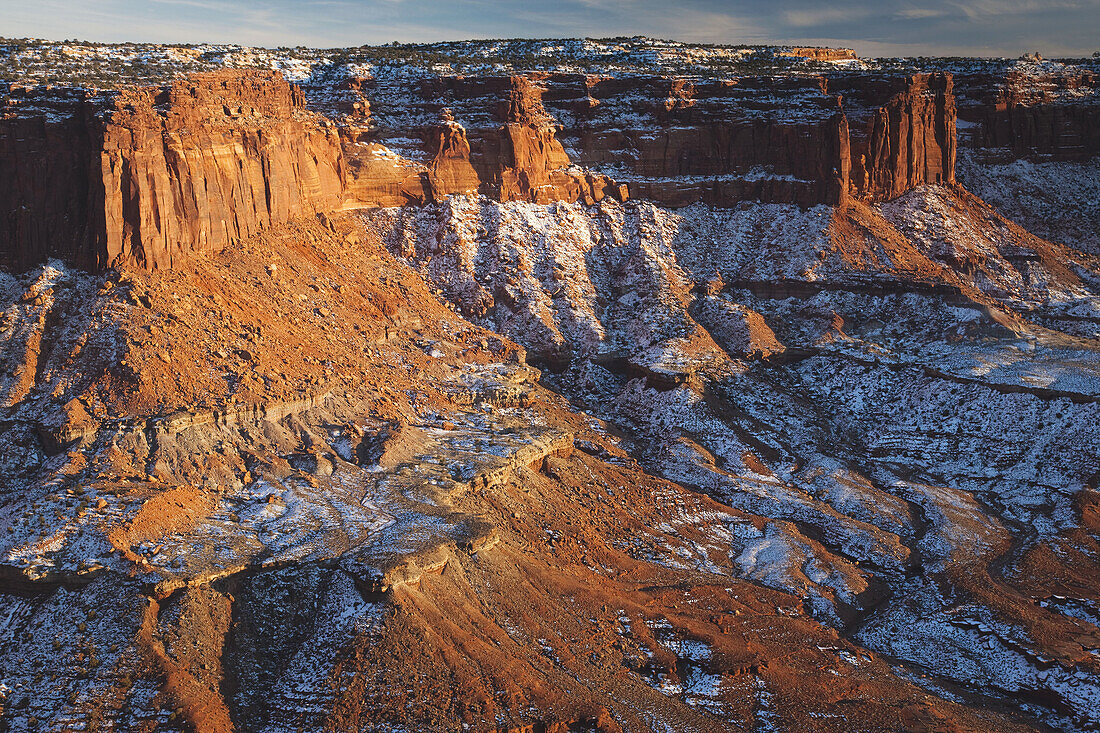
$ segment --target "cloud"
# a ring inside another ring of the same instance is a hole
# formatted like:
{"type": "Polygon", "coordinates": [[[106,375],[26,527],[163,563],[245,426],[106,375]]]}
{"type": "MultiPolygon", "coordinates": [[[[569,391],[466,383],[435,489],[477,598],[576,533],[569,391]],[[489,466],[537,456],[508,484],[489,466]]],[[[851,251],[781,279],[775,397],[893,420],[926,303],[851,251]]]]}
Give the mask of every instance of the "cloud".
{"type": "Polygon", "coordinates": [[[940,8],[929,8],[931,7],[915,8],[903,8],[894,13],[898,18],[914,20],[941,17],[951,14],[946,9],[940,8]]]}
{"type": "Polygon", "coordinates": [[[953,7],[966,16],[973,19],[984,19],[1015,15],[1038,13],[1056,13],[1068,10],[1077,10],[1089,7],[1100,9],[1100,2],[1084,2],[1072,0],[975,0],[971,1],[950,3],[953,7]]]}

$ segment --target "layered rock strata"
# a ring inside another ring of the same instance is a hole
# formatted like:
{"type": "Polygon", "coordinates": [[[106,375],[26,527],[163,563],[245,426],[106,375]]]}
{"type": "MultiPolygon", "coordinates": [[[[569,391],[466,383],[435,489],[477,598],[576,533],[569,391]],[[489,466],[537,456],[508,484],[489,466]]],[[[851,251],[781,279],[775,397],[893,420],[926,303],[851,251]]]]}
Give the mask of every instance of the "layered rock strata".
{"type": "Polygon", "coordinates": [[[701,201],[719,206],[744,200],[839,204],[844,199],[848,169],[847,123],[835,97],[827,93],[821,78],[789,80],[759,78],[691,83],[665,79],[645,80],[649,109],[637,109],[637,87],[615,79],[594,84],[588,93],[601,103],[592,109],[574,139],[581,163],[612,166],[629,185],[636,196],[675,206],[701,201]],[[620,127],[615,122],[625,118],[629,123],[620,127]]]}
{"type": "Polygon", "coordinates": [[[556,135],[557,125],[542,103],[543,88],[527,77],[517,76],[507,80],[509,88],[497,90],[503,100],[495,105],[487,102],[486,108],[498,107],[494,115],[501,122],[476,131],[472,146],[465,128],[455,121],[449,109],[443,109],[441,124],[426,135],[432,155],[428,180],[428,195],[433,201],[455,193],[481,192],[499,201],[528,201],[538,203],[557,201],[596,203],[609,194],[623,200],[627,194],[607,176],[571,169],[573,162],[556,135]]]}
{"type": "Polygon", "coordinates": [[[0,87],[0,194],[0,260],[6,268],[19,269],[40,259],[58,257],[89,265],[96,264],[95,257],[89,255],[93,242],[98,243],[97,233],[90,221],[95,200],[102,202],[102,188],[92,178],[92,153],[96,148],[96,102],[83,90],[39,90],[12,85],[6,88],[0,87]]]}
{"type": "Polygon", "coordinates": [[[658,77],[597,77],[575,74],[420,79],[406,88],[381,88],[360,77],[331,82],[335,122],[307,108],[303,93],[274,72],[224,70],[178,79],[168,88],[147,87],[100,94],[69,90],[6,88],[0,131],[0,251],[3,265],[14,270],[52,256],[95,269],[125,260],[147,268],[169,267],[299,216],[342,209],[424,204],[455,194],[479,193],[500,201],[597,203],[605,199],[643,198],[674,207],[695,202],[727,207],[742,201],[842,205],[850,198],[889,200],[920,184],[954,180],[955,126],[951,76],[942,73],[900,77],[754,77],[696,82],[658,77]]]}
{"type": "Polygon", "coordinates": [[[0,468],[0,663],[5,730],[231,731],[491,730],[508,731],[809,730],[1094,731],[1100,718],[1097,605],[1097,375],[1092,334],[1098,321],[1092,261],[1027,235],[958,190],[930,185],[886,205],[661,208],[648,203],[540,205],[457,195],[439,206],[394,208],[283,224],[181,268],[92,275],[55,264],[0,279],[4,371],[0,468]],[[525,355],[563,368],[543,373],[524,365],[525,355]]]}
{"type": "MultiPolygon", "coordinates": [[[[887,199],[923,182],[953,181],[955,111],[949,74],[800,76],[759,76],[730,79],[692,80],[653,76],[618,77],[544,72],[525,77],[436,77],[415,82],[378,81],[369,94],[401,103],[382,107],[374,118],[376,139],[404,144],[414,130],[426,128],[429,154],[445,149],[437,141],[454,137],[453,132],[439,133],[438,119],[444,109],[447,125],[460,127],[470,149],[467,155],[481,182],[480,191],[500,200],[540,200],[537,191],[547,191],[554,200],[587,200],[571,187],[546,183],[549,177],[565,182],[570,165],[597,172],[628,188],[629,196],[676,207],[698,202],[726,206],[743,201],[840,205],[849,197],[887,199]],[[875,155],[870,178],[862,168],[858,180],[851,179],[852,146],[875,155]],[[540,185],[520,184],[507,170],[514,166],[540,185]],[[522,157],[533,150],[538,152],[530,161],[522,157]]],[[[591,198],[600,200],[599,187],[595,185],[591,198]]],[[[467,184],[446,193],[472,189],[467,184]]]]}
{"type": "Polygon", "coordinates": [[[1059,159],[1077,159],[1090,157],[1100,152],[1100,73],[1079,67],[1045,68],[1022,64],[1003,73],[974,73],[961,76],[958,82],[960,89],[960,115],[966,130],[963,142],[973,147],[1007,150],[1014,157],[1044,156],[1059,159]]]}
{"type": "Polygon", "coordinates": [[[811,61],[824,62],[847,61],[859,60],[853,48],[805,47],[794,47],[777,52],[777,56],[798,58],[811,61]]]}

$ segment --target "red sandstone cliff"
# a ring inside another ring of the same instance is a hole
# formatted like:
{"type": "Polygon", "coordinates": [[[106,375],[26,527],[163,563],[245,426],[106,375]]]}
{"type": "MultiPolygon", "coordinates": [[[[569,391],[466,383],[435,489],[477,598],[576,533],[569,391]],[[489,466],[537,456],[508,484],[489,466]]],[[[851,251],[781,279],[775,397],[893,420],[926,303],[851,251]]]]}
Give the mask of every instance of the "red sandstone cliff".
{"type": "Polygon", "coordinates": [[[500,124],[477,130],[472,141],[468,133],[445,109],[444,120],[425,135],[432,158],[427,173],[429,199],[437,200],[450,194],[480,192],[501,201],[529,201],[539,203],[562,201],[595,203],[610,195],[623,200],[627,194],[625,188],[615,185],[607,176],[570,169],[573,163],[556,135],[557,127],[542,103],[543,89],[529,77],[517,76],[508,79],[508,90],[494,89],[494,93],[507,95],[498,103],[500,124]]]}
{"type": "Polygon", "coordinates": [[[450,112],[445,110],[444,118],[441,124],[430,133],[428,145],[433,157],[429,169],[428,179],[432,197],[437,200],[451,194],[477,193],[481,184],[481,180],[470,162],[471,148],[464,128],[455,122],[450,112]]]}
{"type": "Polygon", "coordinates": [[[1004,148],[1020,156],[1039,154],[1065,159],[1092,156],[1100,151],[1100,74],[1089,71],[1076,70],[1057,73],[1011,72],[1004,76],[985,74],[966,75],[959,80],[967,98],[960,105],[960,114],[970,125],[968,143],[976,147],[1004,148]]]}
{"type": "Polygon", "coordinates": [[[414,89],[437,122],[393,130],[376,124],[370,113],[368,80],[336,89],[345,103],[338,125],[306,109],[302,92],[275,73],[227,70],[178,80],[168,89],[145,88],[98,95],[72,91],[4,89],[0,142],[0,265],[15,269],[53,255],[93,268],[124,260],[150,268],[170,266],[294,217],[340,208],[420,204],[458,193],[480,193],[501,200],[598,202],[605,197],[649,199],[673,207],[700,201],[722,207],[745,201],[841,205],[851,196],[872,200],[891,199],[920,184],[954,181],[955,106],[950,75],[759,78],[690,82],[657,77],[599,78],[565,74],[524,77],[441,78],[414,89]],[[448,112],[456,104],[465,126],[448,112]]]}
{"type": "Polygon", "coordinates": [[[512,83],[505,120],[495,161],[487,156],[488,177],[500,200],[537,200],[550,197],[552,192],[545,190],[551,186],[550,176],[552,172],[567,167],[570,163],[569,157],[556,137],[552,118],[546,113],[541,100],[541,90],[526,77],[514,77],[512,83]]]}
{"type": "Polygon", "coordinates": [[[334,209],[340,205],[343,194],[340,144],[335,129],[305,111],[301,93],[274,73],[214,72],[175,82],[166,95],[150,89],[121,94],[104,128],[100,164],[105,201],[105,260],[128,259],[151,267],[170,266],[174,259],[220,248],[261,228],[305,214],[334,209]]]}
{"type": "Polygon", "coordinates": [[[853,49],[847,48],[805,47],[794,47],[778,52],[779,56],[799,58],[813,61],[826,62],[852,60],[857,60],[858,57],[853,49]]]}
{"type": "Polygon", "coordinates": [[[561,75],[551,80],[553,96],[551,111],[576,119],[576,124],[561,133],[576,153],[575,164],[606,172],[629,186],[631,195],[677,207],[699,201],[720,206],[748,200],[839,205],[847,191],[847,125],[836,98],[825,91],[824,79],[812,77],[689,81],[656,77],[604,78],[561,75]]]}
{"type": "MultiPolygon", "coordinates": [[[[527,77],[440,77],[405,92],[429,111],[453,105],[464,126],[450,118],[423,133],[431,159],[424,172],[427,200],[475,190],[499,200],[594,202],[609,194],[641,198],[676,207],[697,202],[723,206],[747,200],[840,206],[851,196],[873,200],[891,199],[920,184],[954,181],[955,107],[951,75],[940,73],[912,76],[842,75],[835,77],[749,77],[732,80],[688,80],[659,77],[595,77],[577,74],[540,74],[527,77]]],[[[408,129],[382,129],[378,135],[409,136],[408,129]]]]}
{"type": "Polygon", "coordinates": [[[166,267],[197,252],[214,250],[269,225],[303,214],[338,208],[344,191],[341,152],[337,131],[321,118],[305,111],[302,94],[274,72],[225,71],[179,79],[167,90],[144,88],[101,97],[68,93],[64,110],[45,107],[56,93],[46,90],[9,93],[6,100],[20,112],[0,121],[0,161],[5,171],[0,197],[0,251],[7,266],[18,267],[54,254],[90,267],[102,267],[123,259],[147,267],[166,267]]]}
{"type": "Polygon", "coordinates": [[[952,76],[944,72],[900,78],[847,77],[830,85],[830,90],[841,94],[850,129],[851,175],[850,187],[854,195],[871,200],[890,200],[923,183],[953,183],[956,152],[956,116],[952,76]]]}

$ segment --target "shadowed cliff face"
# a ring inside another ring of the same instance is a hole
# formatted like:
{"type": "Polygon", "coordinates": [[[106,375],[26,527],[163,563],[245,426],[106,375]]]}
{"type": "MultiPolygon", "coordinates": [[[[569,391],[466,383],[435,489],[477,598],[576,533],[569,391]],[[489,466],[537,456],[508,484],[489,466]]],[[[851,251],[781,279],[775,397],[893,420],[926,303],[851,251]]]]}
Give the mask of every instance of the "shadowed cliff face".
{"type": "Polygon", "coordinates": [[[1094,68],[1055,63],[1020,62],[1001,73],[958,74],[955,81],[959,119],[960,182],[1013,220],[1046,238],[1094,253],[1100,252],[1100,198],[1097,194],[1100,145],[1100,77],[1094,68]]]}
{"type": "MultiPolygon", "coordinates": [[[[728,206],[743,200],[813,203],[839,203],[847,190],[847,126],[836,97],[824,93],[821,78],[790,79],[750,78],[727,81],[689,81],[655,77],[598,77],[564,74],[542,74],[521,82],[523,104],[504,107],[514,117],[504,126],[511,138],[502,142],[498,125],[478,111],[491,109],[499,88],[485,79],[443,78],[425,89],[452,105],[455,118],[464,119],[475,165],[494,171],[507,169],[510,154],[538,151],[539,166],[549,163],[551,181],[548,189],[557,200],[600,200],[610,181],[578,197],[563,175],[552,170],[572,163],[627,187],[630,196],[677,206],[699,201],[728,206]],[[516,109],[529,122],[517,127],[516,109]],[[569,156],[562,162],[557,146],[569,156]]],[[[501,194],[498,186],[483,191],[503,200],[536,200],[507,185],[501,194]]],[[[417,90],[407,90],[413,106],[430,104],[417,90]]]]}
{"type": "Polygon", "coordinates": [[[1100,76],[1094,70],[1053,68],[1036,65],[998,75],[974,74],[961,77],[957,82],[960,89],[960,111],[967,127],[965,143],[971,147],[1001,149],[1016,157],[1046,156],[1054,159],[1069,160],[1086,158],[1100,152],[1100,76]]]}
{"type": "Polygon", "coordinates": [[[4,91],[5,114],[0,121],[0,157],[3,173],[0,180],[0,257],[7,268],[20,269],[48,257],[61,257],[92,269],[101,264],[96,256],[102,237],[102,228],[94,220],[96,206],[103,207],[104,197],[101,182],[92,175],[93,154],[98,155],[101,137],[95,132],[99,101],[83,90],[44,90],[11,86],[4,91]]]}

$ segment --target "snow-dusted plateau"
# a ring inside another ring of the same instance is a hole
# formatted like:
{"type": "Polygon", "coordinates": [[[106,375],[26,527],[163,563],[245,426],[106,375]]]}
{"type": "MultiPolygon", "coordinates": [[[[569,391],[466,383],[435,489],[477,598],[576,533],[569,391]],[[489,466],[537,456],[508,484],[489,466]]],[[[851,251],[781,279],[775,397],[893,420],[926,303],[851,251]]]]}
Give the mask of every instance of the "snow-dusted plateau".
{"type": "Polygon", "coordinates": [[[329,49],[87,44],[0,39],[0,693],[0,733],[91,731],[507,731],[511,733],[686,731],[1100,731],[1100,60],[862,59],[845,49],[708,46],[634,39],[497,41],[329,49]]]}

